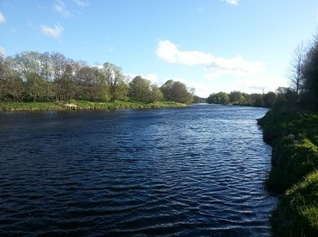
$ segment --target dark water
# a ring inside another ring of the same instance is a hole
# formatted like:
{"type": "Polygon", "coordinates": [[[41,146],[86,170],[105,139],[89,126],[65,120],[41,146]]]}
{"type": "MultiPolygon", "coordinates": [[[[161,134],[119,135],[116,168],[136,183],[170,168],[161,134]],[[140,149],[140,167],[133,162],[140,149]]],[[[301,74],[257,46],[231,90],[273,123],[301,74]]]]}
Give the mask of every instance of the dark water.
{"type": "Polygon", "coordinates": [[[175,109],[102,111],[42,112],[28,112],[0,113],[0,236],[45,236],[216,236],[270,236],[269,215],[275,204],[275,200],[264,191],[263,182],[266,173],[270,168],[270,159],[271,149],[263,143],[261,130],[256,126],[256,119],[261,117],[266,113],[266,109],[229,106],[197,105],[189,108],[175,109]]]}

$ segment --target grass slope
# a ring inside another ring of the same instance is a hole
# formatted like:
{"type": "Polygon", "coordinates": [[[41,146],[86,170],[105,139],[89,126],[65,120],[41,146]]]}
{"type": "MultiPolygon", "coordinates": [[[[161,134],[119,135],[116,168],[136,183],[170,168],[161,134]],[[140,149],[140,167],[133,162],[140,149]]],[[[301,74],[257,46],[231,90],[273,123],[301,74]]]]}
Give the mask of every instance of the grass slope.
{"type": "Polygon", "coordinates": [[[72,101],[70,102],[0,102],[0,111],[36,111],[59,110],[86,110],[109,109],[135,109],[158,108],[183,107],[187,105],[179,103],[173,102],[158,102],[150,103],[132,102],[126,101],[104,102],[78,101],[72,101]]]}
{"type": "Polygon", "coordinates": [[[263,128],[263,137],[265,141],[272,145],[273,149],[272,156],[272,168],[266,181],[266,186],[269,191],[277,194],[281,194],[277,208],[273,211],[271,220],[274,236],[291,237],[295,236],[318,237],[318,115],[314,114],[305,114],[289,111],[270,111],[263,118],[258,121],[259,125],[263,128]]]}

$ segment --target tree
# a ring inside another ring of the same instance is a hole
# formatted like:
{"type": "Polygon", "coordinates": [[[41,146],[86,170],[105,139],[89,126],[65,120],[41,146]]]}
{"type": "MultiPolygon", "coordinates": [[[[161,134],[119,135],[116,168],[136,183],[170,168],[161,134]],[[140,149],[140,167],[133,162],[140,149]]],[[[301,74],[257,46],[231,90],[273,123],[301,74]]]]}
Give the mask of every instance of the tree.
{"type": "Polygon", "coordinates": [[[108,62],[103,64],[103,72],[107,82],[110,97],[110,101],[113,102],[116,100],[122,100],[126,98],[128,91],[128,87],[126,83],[126,79],[124,75],[122,73],[121,68],[111,63],[108,63],[108,62]]]}
{"type": "Polygon", "coordinates": [[[240,91],[233,91],[228,95],[230,99],[230,101],[231,103],[236,104],[245,104],[246,101],[244,96],[243,95],[240,91]]]}
{"type": "Polygon", "coordinates": [[[151,83],[149,80],[145,79],[140,76],[136,76],[129,84],[129,97],[134,100],[147,103],[152,102],[152,98],[151,83]]]}
{"type": "Polygon", "coordinates": [[[76,74],[75,75],[75,81],[77,85],[76,97],[77,99],[86,100],[96,100],[95,94],[96,96],[98,88],[96,81],[97,83],[97,79],[93,71],[90,67],[85,66],[78,70],[76,74]]]}
{"type": "Polygon", "coordinates": [[[314,107],[317,111],[318,109],[318,38],[316,37],[310,47],[305,56],[301,71],[304,79],[303,84],[304,82],[304,90],[305,96],[303,97],[307,98],[307,107],[314,107]]]}
{"type": "Polygon", "coordinates": [[[263,101],[265,107],[270,108],[271,108],[275,105],[276,99],[276,93],[272,92],[268,92],[268,93],[264,95],[263,99],[264,103],[263,101]]]}
{"type": "Polygon", "coordinates": [[[17,71],[12,69],[12,63],[14,63],[13,58],[10,57],[6,59],[2,58],[0,60],[0,100],[4,100],[2,101],[9,100],[20,101],[23,99],[24,91],[24,84],[17,71]]]}
{"type": "Polygon", "coordinates": [[[163,99],[163,95],[161,91],[156,84],[151,84],[151,81],[143,78],[140,76],[136,76],[129,84],[129,97],[134,100],[146,103],[151,103],[157,101],[159,101],[163,99]]]}
{"type": "Polygon", "coordinates": [[[58,87],[57,95],[60,101],[61,100],[71,100],[74,98],[76,90],[76,87],[73,76],[73,69],[71,65],[69,64],[67,64],[65,70],[62,75],[62,76],[58,82],[58,84],[57,89],[58,87]]]}
{"type": "Polygon", "coordinates": [[[290,78],[291,89],[294,90],[297,96],[299,95],[303,86],[304,75],[303,74],[303,69],[305,57],[305,51],[304,44],[302,43],[296,48],[290,70],[289,78],[290,78]]]}
{"type": "Polygon", "coordinates": [[[211,103],[216,104],[224,104],[224,105],[229,103],[230,101],[229,95],[227,93],[223,92],[218,92],[220,93],[212,94],[207,98],[207,101],[210,105],[211,103]]]}
{"type": "Polygon", "coordinates": [[[16,54],[14,58],[14,63],[16,70],[25,84],[25,100],[34,101],[43,101],[47,94],[47,84],[45,79],[41,75],[43,72],[42,65],[43,55],[37,52],[30,51],[30,52],[26,51],[19,54],[16,54]]]}
{"type": "Polygon", "coordinates": [[[193,95],[189,92],[188,91],[185,84],[181,82],[178,81],[176,82],[172,80],[168,80],[165,84],[161,86],[161,90],[165,99],[168,101],[172,101],[182,103],[191,103],[193,99],[193,95]]]}
{"type": "Polygon", "coordinates": [[[150,102],[160,101],[163,100],[163,94],[160,89],[156,84],[152,84],[151,87],[151,100],[150,102]]]}
{"type": "Polygon", "coordinates": [[[275,107],[282,108],[293,108],[297,106],[297,98],[295,97],[295,93],[291,88],[285,87],[279,87],[276,92],[275,107]]]}
{"type": "Polygon", "coordinates": [[[43,101],[47,94],[46,87],[46,81],[40,76],[36,73],[29,73],[27,77],[27,79],[25,91],[26,99],[30,101],[43,101]]]}
{"type": "Polygon", "coordinates": [[[52,69],[52,78],[54,82],[54,89],[55,99],[58,100],[63,100],[63,88],[61,84],[62,77],[66,69],[67,64],[67,60],[65,56],[60,53],[52,53],[50,59],[51,57],[52,69]]]}

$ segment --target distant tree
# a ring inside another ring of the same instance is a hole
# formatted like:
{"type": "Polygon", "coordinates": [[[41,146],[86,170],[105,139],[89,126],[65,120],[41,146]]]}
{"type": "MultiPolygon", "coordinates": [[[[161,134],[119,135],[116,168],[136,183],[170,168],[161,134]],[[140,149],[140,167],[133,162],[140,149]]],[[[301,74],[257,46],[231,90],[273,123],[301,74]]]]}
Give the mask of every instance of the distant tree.
{"type": "Polygon", "coordinates": [[[230,100],[230,98],[228,94],[224,92],[220,92],[218,93],[212,94],[207,98],[207,102],[209,103],[220,104],[229,104],[230,100]]]}
{"type": "Polygon", "coordinates": [[[129,84],[129,97],[134,100],[147,103],[152,102],[152,98],[151,83],[149,80],[145,79],[140,76],[136,76],[129,84]]]}
{"type": "Polygon", "coordinates": [[[110,101],[113,102],[116,100],[121,100],[125,99],[128,93],[128,86],[126,82],[126,79],[122,72],[121,68],[111,63],[107,63],[109,62],[103,64],[103,72],[107,82],[109,91],[110,101]]]}
{"type": "Polygon", "coordinates": [[[53,53],[50,58],[51,60],[52,66],[52,78],[54,85],[54,89],[55,99],[57,100],[61,100],[65,99],[64,96],[63,92],[62,79],[64,73],[66,69],[67,63],[68,65],[68,60],[65,56],[60,53],[53,53]]]}
{"type": "Polygon", "coordinates": [[[25,51],[15,55],[14,59],[14,66],[13,67],[20,76],[20,77],[24,82],[25,86],[24,95],[24,100],[35,101],[42,101],[46,98],[47,94],[47,88],[48,86],[45,79],[41,75],[43,72],[42,67],[42,63],[43,55],[37,52],[30,51],[25,51]]]}
{"type": "Polygon", "coordinates": [[[203,98],[196,95],[194,95],[193,98],[193,103],[206,103],[206,101],[207,103],[206,98],[203,98]]]}
{"type": "Polygon", "coordinates": [[[32,101],[44,101],[46,97],[47,93],[47,83],[41,76],[36,73],[29,73],[27,77],[27,81],[25,83],[25,95],[27,100],[32,101]]]}
{"type": "Polygon", "coordinates": [[[246,100],[242,93],[239,91],[233,91],[228,95],[230,99],[231,104],[232,103],[235,104],[240,104],[242,105],[246,103],[246,100]]]}
{"type": "Polygon", "coordinates": [[[275,104],[276,100],[276,93],[273,92],[270,92],[266,93],[263,97],[263,102],[264,106],[268,108],[272,108],[275,104]]]}
{"type": "Polygon", "coordinates": [[[13,65],[14,61],[13,58],[10,57],[6,59],[2,58],[0,60],[0,100],[5,101],[10,100],[17,101],[21,101],[23,98],[25,89],[24,87],[24,83],[21,78],[19,74],[16,70],[13,69],[13,65]]]}
{"type": "Polygon", "coordinates": [[[174,94],[173,96],[171,89],[172,91],[172,87],[175,82],[171,79],[167,81],[160,87],[160,89],[162,92],[165,100],[169,101],[173,101],[174,99],[174,94]]]}
{"type": "Polygon", "coordinates": [[[164,97],[163,98],[163,94],[159,87],[155,84],[152,84],[151,87],[151,100],[150,102],[162,101],[164,97]]]}
{"type": "Polygon", "coordinates": [[[183,83],[178,81],[168,80],[165,84],[160,87],[162,88],[160,88],[163,94],[165,100],[170,101],[172,101],[182,103],[191,103],[193,99],[193,94],[188,91],[186,85],[183,83]]]}
{"type": "Polygon", "coordinates": [[[250,97],[252,104],[250,105],[254,106],[259,107],[264,107],[264,96],[263,94],[253,93],[251,95],[250,93],[250,97]]]}
{"type": "Polygon", "coordinates": [[[291,88],[287,87],[278,87],[276,91],[276,98],[274,106],[277,108],[281,108],[294,109],[297,105],[297,98],[295,97],[295,93],[291,88]]]}
{"type": "Polygon", "coordinates": [[[62,75],[61,79],[59,80],[58,87],[58,94],[57,94],[60,100],[65,100],[65,101],[74,99],[74,97],[76,93],[76,87],[73,74],[73,69],[71,65],[72,64],[67,64],[65,70],[62,75]]]}
{"type": "Polygon", "coordinates": [[[77,99],[86,100],[90,100],[95,101],[97,97],[95,97],[98,92],[99,87],[98,87],[97,83],[97,79],[91,67],[84,66],[76,72],[75,77],[75,81],[77,85],[76,96],[77,99]]]}

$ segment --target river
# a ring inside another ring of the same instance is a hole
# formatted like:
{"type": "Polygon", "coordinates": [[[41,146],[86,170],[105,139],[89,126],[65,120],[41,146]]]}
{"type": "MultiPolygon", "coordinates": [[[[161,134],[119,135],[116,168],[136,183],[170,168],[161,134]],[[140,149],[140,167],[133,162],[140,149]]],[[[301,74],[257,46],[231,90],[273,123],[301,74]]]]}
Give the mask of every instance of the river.
{"type": "Polygon", "coordinates": [[[256,119],[264,116],[267,110],[263,108],[198,104],[187,108],[132,110],[94,111],[0,112],[0,236],[225,236],[229,237],[254,236],[271,236],[269,218],[271,211],[276,206],[276,199],[270,196],[264,189],[264,180],[270,167],[271,148],[262,141],[262,132],[256,123],[256,119]]]}

